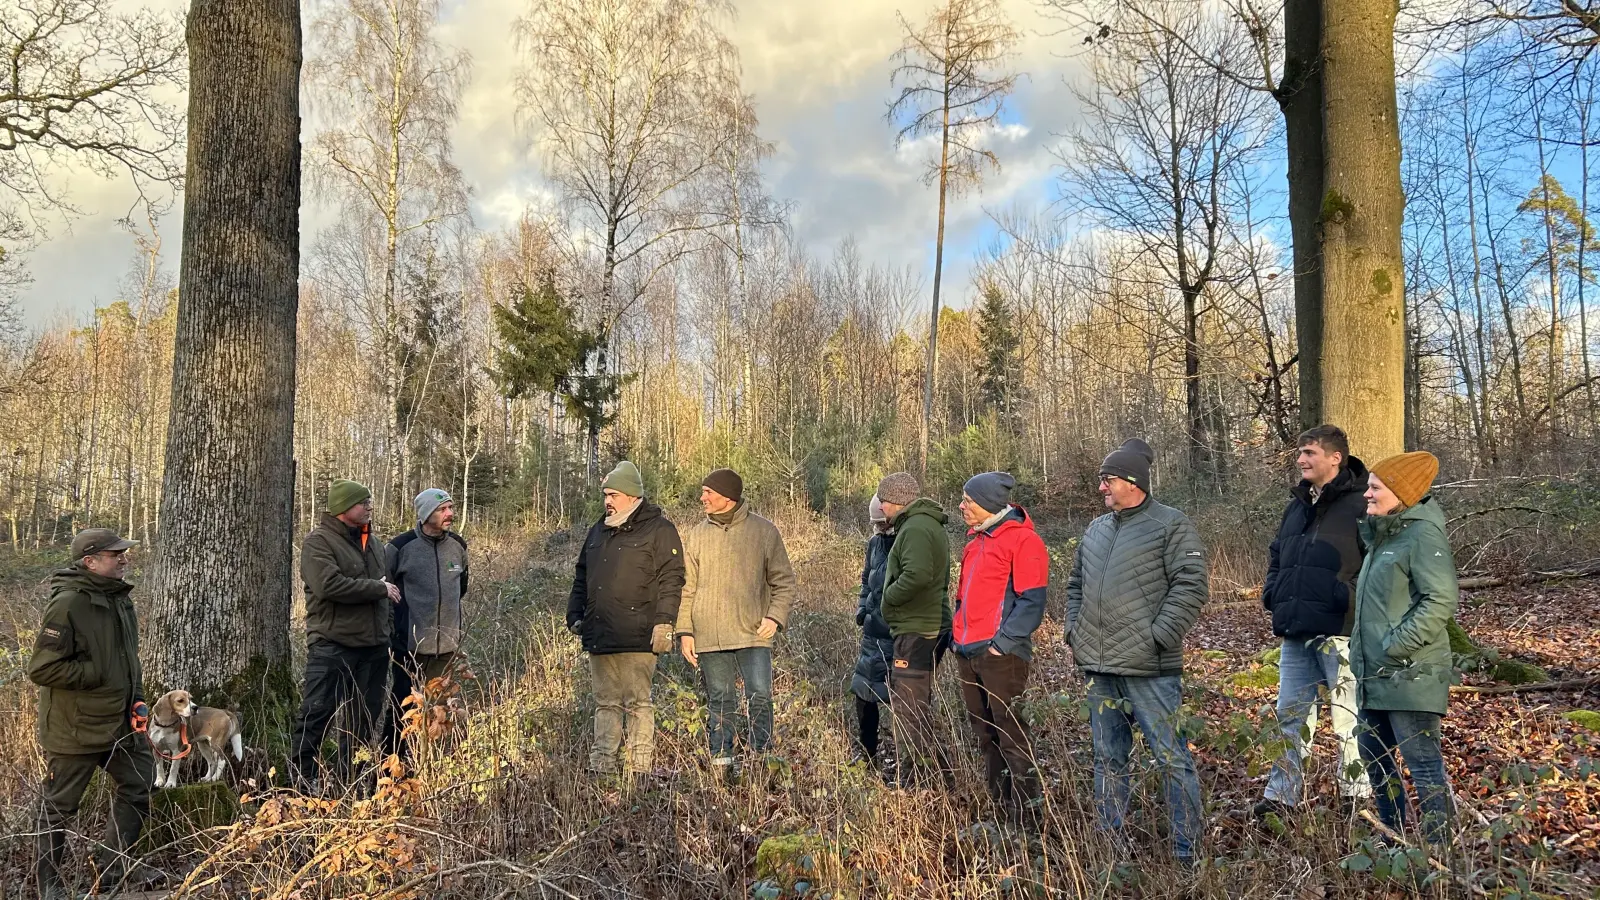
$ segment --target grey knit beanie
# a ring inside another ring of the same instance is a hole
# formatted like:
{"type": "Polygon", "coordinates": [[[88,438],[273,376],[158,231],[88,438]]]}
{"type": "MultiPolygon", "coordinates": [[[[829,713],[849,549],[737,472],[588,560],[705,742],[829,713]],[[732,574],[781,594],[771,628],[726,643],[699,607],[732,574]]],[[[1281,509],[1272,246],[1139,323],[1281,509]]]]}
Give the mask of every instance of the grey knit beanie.
{"type": "Polygon", "coordinates": [[[982,509],[992,515],[996,514],[1007,508],[1011,501],[1011,491],[1017,484],[1011,473],[1001,472],[989,472],[974,476],[965,483],[962,491],[982,509]]]}
{"type": "Polygon", "coordinates": [[[436,488],[430,488],[419,493],[414,500],[414,507],[417,525],[423,525],[439,507],[448,502],[453,502],[452,498],[446,491],[436,488]]]}

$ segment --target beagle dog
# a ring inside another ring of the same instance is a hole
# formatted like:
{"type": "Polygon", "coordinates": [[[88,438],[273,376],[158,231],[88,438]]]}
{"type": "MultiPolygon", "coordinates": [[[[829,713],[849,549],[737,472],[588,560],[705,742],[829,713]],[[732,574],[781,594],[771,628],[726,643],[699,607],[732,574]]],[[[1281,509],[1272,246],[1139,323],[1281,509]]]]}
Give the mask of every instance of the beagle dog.
{"type": "Polygon", "coordinates": [[[203,781],[210,782],[220,780],[226,768],[224,748],[230,749],[236,760],[244,760],[240,718],[232,711],[196,706],[186,690],[173,690],[162,696],[153,707],[148,727],[148,737],[156,756],[155,787],[173,788],[177,786],[180,762],[194,748],[208,765],[203,781]]]}

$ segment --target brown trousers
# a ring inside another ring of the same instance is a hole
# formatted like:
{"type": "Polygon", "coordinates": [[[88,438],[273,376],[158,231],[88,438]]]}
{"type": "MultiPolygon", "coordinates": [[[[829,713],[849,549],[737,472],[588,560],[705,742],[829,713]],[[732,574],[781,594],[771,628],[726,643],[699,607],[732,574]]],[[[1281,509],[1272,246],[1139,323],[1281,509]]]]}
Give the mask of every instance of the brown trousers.
{"type": "Polygon", "coordinates": [[[944,648],[944,637],[926,637],[906,633],[894,638],[894,655],[888,679],[901,783],[911,786],[924,784],[930,775],[938,774],[948,783],[950,772],[947,757],[934,732],[932,710],[932,693],[936,667],[944,648]]]}
{"type": "Polygon", "coordinates": [[[995,799],[1007,804],[1021,805],[1040,795],[1037,768],[1026,724],[1017,716],[1014,706],[1025,688],[1030,668],[1028,660],[1010,654],[996,655],[986,649],[972,659],[957,655],[961,692],[985,764],[987,787],[995,799]]]}

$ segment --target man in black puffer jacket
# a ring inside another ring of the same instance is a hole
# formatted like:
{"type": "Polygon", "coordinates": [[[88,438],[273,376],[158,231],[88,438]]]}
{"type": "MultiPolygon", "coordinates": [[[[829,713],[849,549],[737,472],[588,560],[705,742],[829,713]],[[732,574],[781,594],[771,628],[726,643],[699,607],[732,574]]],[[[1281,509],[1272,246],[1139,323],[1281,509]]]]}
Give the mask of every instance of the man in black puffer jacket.
{"type": "Polygon", "coordinates": [[[582,638],[582,648],[588,653],[596,709],[590,769],[602,775],[618,774],[618,754],[627,735],[623,773],[642,776],[652,769],[654,723],[651,690],[657,655],[671,651],[673,625],[678,615],[686,573],[679,533],[658,506],[644,498],[644,486],[638,468],[624,460],[602,482],[606,515],[589,530],[578,558],[566,616],[568,629],[582,638]]]}
{"type": "Polygon", "coordinates": [[[1331,722],[1341,747],[1337,776],[1343,813],[1352,814],[1358,801],[1372,794],[1356,741],[1356,684],[1349,665],[1349,643],[1354,613],[1354,585],[1365,555],[1357,529],[1366,507],[1367,470],[1361,461],[1350,454],[1347,435],[1335,425],[1320,425],[1300,435],[1296,463],[1302,477],[1292,494],[1271,549],[1262,595],[1263,604],[1271,613],[1274,633],[1282,638],[1277,711],[1285,747],[1271,774],[1263,799],[1253,808],[1257,817],[1282,814],[1302,800],[1303,766],[1316,725],[1320,691],[1328,692],[1331,722]]]}
{"type": "Polygon", "coordinates": [[[888,685],[889,669],[893,656],[893,635],[883,619],[881,606],[888,556],[896,535],[876,495],[869,503],[869,519],[875,530],[866,547],[856,619],[863,630],[858,657],[851,681],[858,721],[857,752],[870,765],[876,765],[879,742],[881,705],[890,701],[888,685]]]}

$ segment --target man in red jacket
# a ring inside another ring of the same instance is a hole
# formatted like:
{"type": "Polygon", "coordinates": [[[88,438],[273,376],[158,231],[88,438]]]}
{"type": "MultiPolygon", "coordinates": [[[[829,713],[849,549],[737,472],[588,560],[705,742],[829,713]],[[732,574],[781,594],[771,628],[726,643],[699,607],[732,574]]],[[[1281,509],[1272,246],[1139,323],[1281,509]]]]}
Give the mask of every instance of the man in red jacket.
{"type": "Polygon", "coordinates": [[[1031,635],[1041,623],[1046,603],[1049,562],[1048,553],[1025,511],[1010,502],[1010,490],[1017,484],[1009,473],[991,472],[975,476],[966,483],[960,508],[970,535],[962,559],[953,624],[953,644],[956,651],[963,698],[985,762],[987,782],[991,795],[1015,817],[1036,816],[1040,788],[1029,735],[1013,706],[1024,690],[1029,672],[1032,648],[1031,635]]]}

